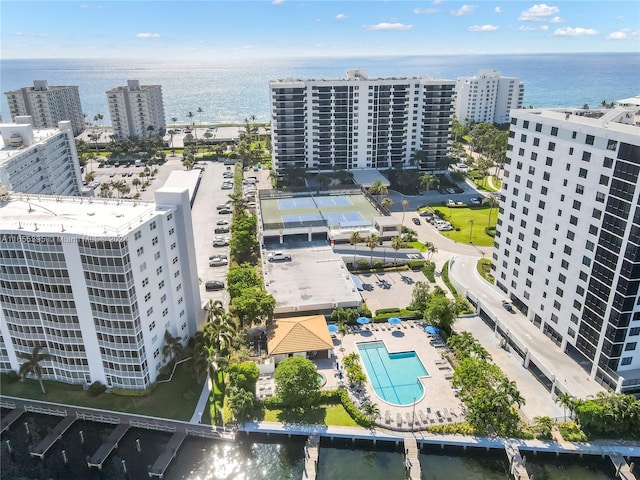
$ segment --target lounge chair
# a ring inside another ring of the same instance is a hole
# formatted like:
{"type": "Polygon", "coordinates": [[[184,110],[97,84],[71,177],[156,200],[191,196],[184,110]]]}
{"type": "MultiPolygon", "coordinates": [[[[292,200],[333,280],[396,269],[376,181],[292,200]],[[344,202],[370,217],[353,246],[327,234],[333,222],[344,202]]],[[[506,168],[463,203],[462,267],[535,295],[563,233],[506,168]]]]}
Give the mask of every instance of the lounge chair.
{"type": "Polygon", "coordinates": [[[448,372],[448,373],[445,374],[445,379],[447,380],[451,380],[453,377],[453,373],[448,372]]]}
{"type": "Polygon", "coordinates": [[[427,413],[427,418],[430,424],[431,423],[435,423],[435,420],[433,414],[430,412],[427,413]]]}
{"type": "Polygon", "coordinates": [[[437,420],[441,423],[444,421],[444,415],[442,411],[438,410],[439,411],[436,411],[437,420]]]}
{"type": "Polygon", "coordinates": [[[420,419],[421,423],[426,424],[428,423],[428,419],[423,414],[421,410],[418,410],[418,418],[420,419]]]}
{"type": "Polygon", "coordinates": [[[385,424],[390,424],[391,422],[390,412],[391,411],[387,410],[385,412],[385,424]]]}

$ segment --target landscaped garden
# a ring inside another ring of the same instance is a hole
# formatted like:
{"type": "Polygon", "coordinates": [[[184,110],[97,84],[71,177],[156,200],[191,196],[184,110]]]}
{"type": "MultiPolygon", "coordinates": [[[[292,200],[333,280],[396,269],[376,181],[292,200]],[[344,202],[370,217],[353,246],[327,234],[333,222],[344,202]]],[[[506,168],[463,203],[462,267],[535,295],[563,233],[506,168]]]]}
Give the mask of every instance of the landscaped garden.
{"type": "Polygon", "coordinates": [[[432,205],[431,209],[437,212],[438,216],[447,221],[453,226],[454,230],[440,232],[443,236],[460,243],[472,244],[478,246],[492,246],[494,241],[494,236],[487,233],[494,233],[498,215],[497,208],[481,206],[477,207],[432,205]]]}

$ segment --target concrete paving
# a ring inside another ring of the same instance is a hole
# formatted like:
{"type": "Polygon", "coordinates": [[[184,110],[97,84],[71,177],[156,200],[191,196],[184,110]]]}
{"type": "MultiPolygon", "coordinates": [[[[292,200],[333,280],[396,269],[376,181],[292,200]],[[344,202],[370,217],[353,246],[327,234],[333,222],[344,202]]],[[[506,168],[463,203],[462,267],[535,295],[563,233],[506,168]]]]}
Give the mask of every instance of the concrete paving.
{"type": "Polygon", "coordinates": [[[427,279],[421,271],[400,271],[398,272],[387,272],[359,274],[358,277],[362,283],[364,290],[361,294],[369,309],[375,314],[375,311],[384,308],[404,308],[410,304],[415,283],[419,281],[429,283],[427,279]]]}

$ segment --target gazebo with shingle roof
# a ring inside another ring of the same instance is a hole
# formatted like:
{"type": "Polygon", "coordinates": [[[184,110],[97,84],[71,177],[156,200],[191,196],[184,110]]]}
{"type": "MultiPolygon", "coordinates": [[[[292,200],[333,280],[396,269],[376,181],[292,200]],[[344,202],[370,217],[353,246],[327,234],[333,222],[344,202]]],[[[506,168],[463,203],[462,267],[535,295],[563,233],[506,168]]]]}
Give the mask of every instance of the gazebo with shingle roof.
{"type": "Polygon", "coordinates": [[[307,316],[287,318],[281,318],[273,321],[267,330],[267,335],[268,341],[267,345],[269,354],[273,356],[281,356],[285,358],[290,355],[311,352],[327,351],[334,348],[333,341],[327,327],[324,315],[314,315],[312,316],[307,316]]]}

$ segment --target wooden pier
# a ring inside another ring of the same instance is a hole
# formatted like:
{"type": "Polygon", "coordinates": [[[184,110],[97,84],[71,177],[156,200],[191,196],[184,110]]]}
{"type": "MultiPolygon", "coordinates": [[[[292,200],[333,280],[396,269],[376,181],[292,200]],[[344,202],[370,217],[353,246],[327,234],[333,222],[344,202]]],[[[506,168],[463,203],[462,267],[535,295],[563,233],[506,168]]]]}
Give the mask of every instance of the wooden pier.
{"type": "Polygon", "coordinates": [[[180,431],[173,434],[171,438],[166,445],[163,451],[154,463],[148,473],[149,477],[156,477],[163,478],[164,474],[170,463],[176,455],[187,435],[186,431],[180,431]]]}
{"type": "Polygon", "coordinates": [[[20,408],[16,408],[4,417],[3,417],[0,423],[0,433],[4,433],[24,412],[24,409],[20,408]]]}
{"type": "Polygon", "coordinates": [[[415,437],[404,437],[405,463],[405,467],[409,473],[409,478],[412,480],[421,480],[421,468],[419,458],[419,453],[415,437]]]}
{"type": "Polygon", "coordinates": [[[125,424],[120,424],[114,429],[104,443],[100,446],[98,450],[90,459],[87,463],[89,467],[96,467],[100,470],[104,462],[113,450],[115,448],[117,448],[119,442],[129,429],[131,425],[125,424]]]}
{"type": "Polygon", "coordinates": [[[507,443],[505,446],[505,451],[509,462],[509,466],[510,478],[514,478],[516,480],[529,480],[529,476],[527,471],[522,457],[517,446],[512,444],[507,443]]]}
{"type": "Polygon", "coordinates": [[[310,435],[305,445],[304,451],[305,453],[305,464],[302,477],[303,480],[315,480],[317,475],[317,470],[319,454],[319,445],[320,435],[310,435]]]}
{"type": "Polygon", "coordinates": [[[625,480],[636,480],[636,476],[632,473],[631,468],[627,463],[624,457],[618,453],[613,454],[609,454],[609,457],[615,467],[616,477],[625,480]]]}
{"type": "Polygon", "coordinates": [[[46,453],[65,432],[69,429],[76,419],[75,415],[68,415],[60,422],[55,426],[51,433],[46,436],[34,449],[30,451],[31,456],[43,458],[46,453]]]}

